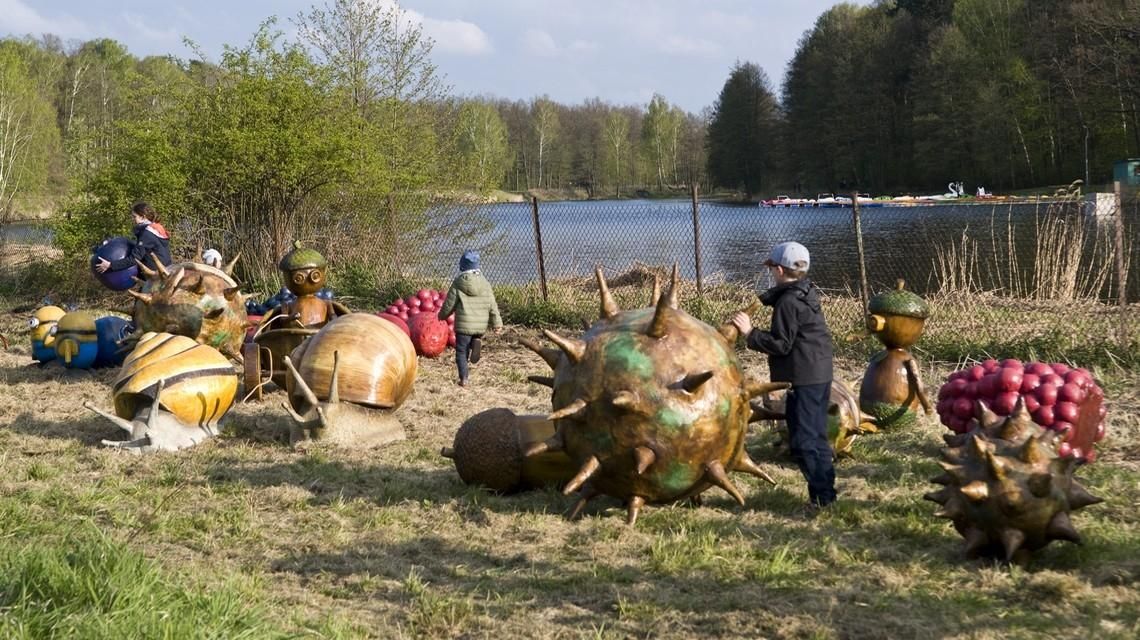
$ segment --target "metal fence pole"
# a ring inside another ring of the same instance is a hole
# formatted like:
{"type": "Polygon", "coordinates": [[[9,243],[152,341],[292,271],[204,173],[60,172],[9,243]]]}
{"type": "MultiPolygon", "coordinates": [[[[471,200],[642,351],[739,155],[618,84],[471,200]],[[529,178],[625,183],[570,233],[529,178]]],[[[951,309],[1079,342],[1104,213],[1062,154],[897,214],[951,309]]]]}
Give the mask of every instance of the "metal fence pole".
{"type": "Polygon", "coordinates": [[[1123,246],[1124,226],[1123,219],[1124,213],[1120,182],[1116,180],[1114,184],[1115,204],[1115,237],[1114,241],[1115,263],[1117,273],[1120,314],[1120,326],[1119,331],[1120,347],[1126,347],[1129,341],[1127,315],[1127,275],[1124,264],[1124,251],[1123,246]]]}
{"type": "Polygon", "coordinates": [[[867,276],[861,222],[861,213],[857,193],[852,195],[853,217],[856,240],[857,255],[860,280],[860,290],[864,319],[866,318],[869,312],[869,288],[867,276]]]}
{"type": "Polygon", "coordinates": [[[534,232],[536,255],[540,286],[542,297],[544,302],[548,300],[548,292],[544,261],[542,237],[540,228],[539,215],[539,211],[537,197],[532,196],[532,220],[534,232]]]}
{"type": "Polygon", "coordinates": [[[692,214],[693,224],[695,268],[698,296],[703,298],[702,266],[701,259],[700,227],[699,214],[698,188],[695,181],[691,187],[692,214]]]}

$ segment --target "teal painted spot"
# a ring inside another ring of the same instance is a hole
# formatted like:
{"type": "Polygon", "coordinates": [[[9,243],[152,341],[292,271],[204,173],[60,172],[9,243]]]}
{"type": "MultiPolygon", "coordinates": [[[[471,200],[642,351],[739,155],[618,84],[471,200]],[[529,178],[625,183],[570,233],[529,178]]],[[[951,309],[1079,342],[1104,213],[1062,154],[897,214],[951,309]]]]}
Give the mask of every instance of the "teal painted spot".
{"type": "Polygon", "coordinates": [[[614,442],[613,437],[608,429],[592,429],[585,432],[583,435],[588,440],[595,452],[602,452],[611,451],[614,447],[614,442]]]}
{"type": "Polygon", "coordinates": [[[604,361],[607,368],[629,373],[646,380],[653,378],[654,366],[652,360],[645,354],[640,351],[637,343],[631,334],[617,336],[605,344],[604,351],[604,361]]]}
{"type": "Polygon", "coordinates": [[[731,401],[727,398],[722,398],[718,403],[718,409],[719,415],[723,418],[728,416],[731,409],[731,401]]]}
{"type": "Polygon", "coordinates": [[[660,477],[661,484],[671,492],[676,493],[683,492],[693,486],[696,480],[696,470],[692,467],[676,461],[672,461],[668,466],[660,477]]]}
{"type": "Polygon", "coordinates": [[[669,407],[663,407],[656,413],[656,420],[658,424],[667,429],[674,431],[679,431],[687,429],[691,426],[692,422],[691,418],[683,413],[669,407]]]}

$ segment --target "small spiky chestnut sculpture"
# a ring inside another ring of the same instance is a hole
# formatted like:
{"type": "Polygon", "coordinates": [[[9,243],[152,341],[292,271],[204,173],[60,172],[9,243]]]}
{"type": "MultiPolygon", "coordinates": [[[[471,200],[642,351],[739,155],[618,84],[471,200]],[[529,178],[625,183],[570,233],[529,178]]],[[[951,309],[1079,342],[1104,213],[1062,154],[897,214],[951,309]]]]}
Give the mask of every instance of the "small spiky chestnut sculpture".
{"type": "Polygon", "coordinates": [[[580,490],[580,498],[567,517],[576,518],[590,499],[603,493],[626,501],[629,523],[634,524],[643,505],[696,497],[711,486],[721,487],[743,506],[744,498],[727,473],[740,470],[773,482],[744,451],[744,439],[751,411],[748,399],[789,385],[746,380],[733,348],[738,332],[730,325],[716,329],[678,309],[678,273],[674,265],[671,288],[666,296],[655,286],[652,307],[622,312],[615,303],[600,268],[595,269],[601,298],[601,318],[579,339],[565,338],[548,331],[543,332],[559,349],[545,348],[527,341],[523,343],[541,356],[555,372],[553,378],[530,378],[551,387],[553,411],[547,418],[555,422],[556,435],[527,449],[528,456],[554,450],[564,450],[580,470],[563,489],[566,494],[580,490]]]}
{"type": "Polygon", "coordinates": [[[239,285],[232,278],[231,274],[238,256],[222,269],[189,262],[166,266],[155,259],[156,269],[151,269],[138,261],[139,270],[147,277],[141,291],[131,290],[127,292],[137,300],[133,314],[136,331],[134,342],[147,332],[162,332],[186,336],[216,349],[229,358],[241,361],[241,346],[246,334],[247,318],[244,301],[239,285]]]}
{"type": "MultiPolygon", "coordinates": [[[[936,516],[950,519],[959,533],[965,538],[965,554],[970,558],[986,555],[997,555],[1008,561],[1025,561],[1029,552],[1042,548],[1053,540],[1081,541],[1070,519],[1070,512],[1103,501],[1085,490],[1072,476],[1077,460],[1057,456],[1053,434],[1036,425],[1024,405],[1019,402],[1010,416],[1000,418],[980,401],[976,405],[976,427],[968,433],[948,435],[945,439],[950,446],[942,451],[943,474],[931,481],[946,486],[923,497],[942,505],[936,516]]],[[[1082,410],[1085,419],[1097,419],[1099,400],[1093,398],[1082,410]]]]}

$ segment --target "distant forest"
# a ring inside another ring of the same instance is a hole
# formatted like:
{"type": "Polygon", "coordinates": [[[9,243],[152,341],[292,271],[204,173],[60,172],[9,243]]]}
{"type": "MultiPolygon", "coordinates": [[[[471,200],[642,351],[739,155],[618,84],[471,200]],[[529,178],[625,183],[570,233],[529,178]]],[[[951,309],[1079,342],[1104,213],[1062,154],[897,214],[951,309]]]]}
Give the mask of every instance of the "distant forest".
{"type": "Polygon", "coordinates": [[[878,194],[942,189],[951,180],[999,191],[1068,183],[1077,178],[1108,182],[1113,161],[1140,154],[1140,0],[881,0],[867,7],[841,3],[826,11],[802,37],[777,89],[762,68],[743,60],[728,71],[722,90],[700,114],[686,113],[658,94],[646,105],[615,105],[595,98],[567,106],[541,96],[527,101],[454,96],[431,61],[432,42],[417,30],[396,29],[395,14],[360,0],[333,0],[289,19],[296,28],[297,42],[287,42],[272,18],[246,44],[229,46],[218,61],[133,56],[122,43],[104,39],[69,43],[49,34],[0,40],[0,204],[6,217],[42,202],[71,211],[124,211],[129,200],[144,194],[168,211],[289,216],[316,203],[378,202],[394,193],[584,188],[595,197],[628,195],[634,191],[731,190],[746,195],[856,190],[878,194]]]}

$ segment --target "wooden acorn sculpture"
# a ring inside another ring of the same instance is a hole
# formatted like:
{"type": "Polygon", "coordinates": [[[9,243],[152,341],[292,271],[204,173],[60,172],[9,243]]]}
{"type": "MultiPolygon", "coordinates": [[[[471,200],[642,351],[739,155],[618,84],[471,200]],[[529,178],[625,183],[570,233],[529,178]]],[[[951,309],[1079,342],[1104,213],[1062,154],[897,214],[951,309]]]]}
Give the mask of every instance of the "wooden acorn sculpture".
{"type": "Polygon", "coordinates": [[[745,472],[773,482],[745,452],[744,441],[750,414],[749,399],[789,385],[746,380],[734,350],[736,331],[729,325],[716,329],[678,309],[678,271],[674,264],[671,287],[665,296],[655,292],[651,307],[621,312],[613,298],[600,268],[595,269],[601,298],[601,318],[578,340],[543,331],[558,349],[546,348],[527,340],[522,343],[540,355],[554,371],[553,377],[531,379],[551,387],[553,412],[546,418],[556,423],[554,436],[529,448],[529,456],[563,450],[579,469],[565,487],[565,495],[579,490],[579,500],[567,516],[575,519],[590,499],[604,493],[626,502],[628,524],[634,524],[643,505],[695,498],[713,485],[722,488],[743,506],[744,497],[727,474],[732,471],[745,472]]]}
{"type": "Polygon", "coordinates": [[[138,261],[139,269],[147,278],[140,291],[132,290],[126,292],[137,300],[133,313],[137,336],[151,332],[163,332],[186,336],[218,350],[229,358],[241,361],[241,346],[246,335],[247,315],[243,297],[231,274],[239,255],[222,269],[191,262],[165,266],[156,259],[157,269],[151,269],[138,261]]]}
{"type": "Polygon", "coordinates": [[[921,337],[925,322],[929,315],[929,307],[922,298],[905,289],[905,282],[899,279],[896,289],[874,296],[869,303],[869,314],[866,319],[867,328],[887,348],[871,357],[860,387],[859,404],[862,411],[874,417],[879,427],[906,426],[914,423],[917,409],[921,405],[928,416],[934,413],[933,406],[927,397],[919,373],[919,365],[909,350],[921,337]]]}
{"type": "Polygon", "coordinates": [[[406,438],[403,427],[392,415],[412,391],[418,363],[409,337],[393,324],[369,313],[351,313],[332,320],[283,359],[289,374],[287,381],[288,402],[282,404],[294,420],[290,440],[294,443],[306,440],[324,440],[348,446],[377,446],[406,438]]]}
{"type": "MultiPolygon", "coordinates": [[[[965,538],[966,556],[995,555],[1007,561],[1026,561],[1029,552],[1043,547],[1053,540],[1082,541],[1069,518],[1071,512],[1102,501],[1085,490],[1072,476],[1078,462],[1075,458],[1061,458],[1056,451],[1056,434],[1046,431],[1034,423],[1023,402],[1019,400],[1012,415],[1002,418],[978,400],[974,428],[966,434],[947,434],[946,439],[951,446],[941,451],[943,474],[931,481],[945,486],[940,490],[926,494],[924,498],[942,505],[936,516],[950,519],[956,530],[965,538]]],[[[1090,397],[1081,408],[1080,421],[1098,421],[1100,398],[1090,397]]]]}
{"type": "Polygon", "coordinates": [[[104,417],[131,434],[128,441],[102,441],[106,445],[138,453],[183,449],[217,435],[219,424],[233,403],[238,384],[236,372],[228,359],[212,347],[200,344],[188,337],[161,333],[149,333],[142,336],[135,347],[127,357],[113,386],[114,413],[107,412],[87,402],[84,406],[104,417]]]}
{"type": "Polygon", "coordinates": [[[467,484],[478,484],[502,493],[508,493],[546,486],[564,484],[573,477],[577,469],[564,451],[549,451],[528,457],[524,454],[533,445],[551,438],[555,433],[554,424],[543,415],[517,415],[507,408],[493,408],[471,416],[460,427],[455,435],[453,446],[442,449],[440,454],[453,460],[460,478],[467,484]]]}

